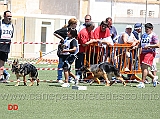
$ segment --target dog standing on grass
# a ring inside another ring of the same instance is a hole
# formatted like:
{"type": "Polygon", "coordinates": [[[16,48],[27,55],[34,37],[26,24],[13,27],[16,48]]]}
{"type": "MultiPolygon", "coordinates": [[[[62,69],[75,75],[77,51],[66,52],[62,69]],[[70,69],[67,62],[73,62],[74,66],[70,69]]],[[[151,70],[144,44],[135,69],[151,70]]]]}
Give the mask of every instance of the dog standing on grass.
{"type": "Polygon", "coordinates": [[[113,80],[112,82],[112,77],[115,77],[122,82],[125,87],[126,85],[125,80],[123,79],[118,68],[117,68],[113,65],[107,62],[105,62],[98,64],[94,64],[89,67],[91,68],[83,67],[82,66],[81,71],[87,72],[91,72],[93,77],[93,78],[90,84],[91,84],[95,81],[97,81],[100,85],[100,80],[97,78],[103,77],[106,83],[106,86],[111,86],[114,82],[113,80]]]}
{"type": "Polygon", "coordinates": [[[26,81],[26,76],[29,75],[31,83],[30,82],[29,86],[33,86],[35,79],[37,82],[37,87],[39,85],[38,72],[36,68],[36,67],[31,64],[27,63],[23,64],[19,64],[19,63],[18,59],[17,59],[13,61],[12,66],[12,70],[11,68],[12,73],[15,73],[17,80],[17,84],[14,86],[19,86],[20,78],[21,77],[23,77],[23,81],[25,86],[27,86],[26,81]]]}

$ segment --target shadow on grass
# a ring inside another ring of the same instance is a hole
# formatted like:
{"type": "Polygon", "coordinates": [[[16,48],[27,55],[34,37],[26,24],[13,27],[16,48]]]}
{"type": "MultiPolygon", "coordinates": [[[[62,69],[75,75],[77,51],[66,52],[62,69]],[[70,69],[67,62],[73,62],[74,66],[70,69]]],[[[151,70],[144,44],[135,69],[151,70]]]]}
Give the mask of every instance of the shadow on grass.
{"type": "Polygon", "coordinates": [[[5,86],[13,86],[15,87],[22,86],[26,87],[28,85],[21,85],[15,86],[17,84],[13,85],[15,84],[8,84],[5,86]]]}
{"type": "Polygon", "coordinates": [[[48,85],[50,86],[59,87],[63,87],[60,85],[48,85]]]}
{"type": "Polygon", "coordinates": [[[47,81],[47,83],[57,83],[57,81],[47,81]]]}

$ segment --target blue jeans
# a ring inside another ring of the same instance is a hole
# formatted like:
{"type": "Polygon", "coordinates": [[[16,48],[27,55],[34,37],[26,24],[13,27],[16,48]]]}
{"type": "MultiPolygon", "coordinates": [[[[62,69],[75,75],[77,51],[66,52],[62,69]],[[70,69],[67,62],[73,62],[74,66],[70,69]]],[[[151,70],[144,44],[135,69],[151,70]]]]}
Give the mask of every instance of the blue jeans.
{"type": "MultiPolygon", "coordinates": [[[[59,60],[57,74],[58,72],[57,80],[62,80],[63,78],[63,72],[62,68],[64,63],[63,62],[63,58],[59,57],[59,60]]],[[[71,78],[69,75],[69,80],[70,82],[71,78]]]]}
{"type": "Polygon", "coordinates": [[[10,74],[6,71],[8,70],[5,70],[3,71],[4,79],[6,79],[6,77],[10,74]]]}
{"type": "Polygon", "coordinates": [[[62,69],[61,69],[63,65],[63,61],[61,57],[59,57],[59,60],[57,74],[58,72],[57,80],[62,80],[62,77],[63,73],[62,75],[63,71],[62,69]]]}

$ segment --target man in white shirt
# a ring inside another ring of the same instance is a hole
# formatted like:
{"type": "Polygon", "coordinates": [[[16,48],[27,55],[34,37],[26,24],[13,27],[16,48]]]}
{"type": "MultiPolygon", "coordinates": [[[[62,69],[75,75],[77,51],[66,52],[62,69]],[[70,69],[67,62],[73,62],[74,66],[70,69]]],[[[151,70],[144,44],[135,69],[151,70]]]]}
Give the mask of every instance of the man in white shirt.
{"type": "Polygon", "coordinates": [[[135,37],[133,33],[132,32],[132,26],[131,25],[127,25],[124,33],[121,34],[118,40],[118,43],[122,44],[127,43],[132,44],[132,46],[136,46],[139,42],[135,37]]]}

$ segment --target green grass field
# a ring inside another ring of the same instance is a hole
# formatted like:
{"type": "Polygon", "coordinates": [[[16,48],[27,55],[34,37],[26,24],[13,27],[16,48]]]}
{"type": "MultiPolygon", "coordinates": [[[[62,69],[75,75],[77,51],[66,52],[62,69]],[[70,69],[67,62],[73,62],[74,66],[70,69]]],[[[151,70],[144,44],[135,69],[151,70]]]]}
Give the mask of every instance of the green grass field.
{"type": "MultiPolygon", "coordinates": [[[[1,83],[0,86],[1,91],[0,94],[0,118],[3,119],[63,119],[160,119],[160,85],[153,87],[152,84],[146,84],[146,88],[142,89],[139,89],[135,87],[130,87],[130,83],[125,87],[119,83],[114,85],[110,87],[106,87],[103,83],[99,85],[95,83],[90,87],[89,84],[85,84],[81,83],[80,85],[84,85],[88,87],[86,91],[79,90],[74,90],[70,88],[61,88],[59,83],[40,82],[40,85],[38,86],[35,85],[31,87],[27,86],[22,86],[23,84],[21,82],[21,86],[15,87],[15,81],[7,84],[1,83]],[[8,110],[8,104],[14,104],[18,105],[18,110],[8,110]]],[[[56,74],[57,74],[55,70],[45,71],[39,71],[39,76],[40,80],[57,80],[56,74]]],[[[56,67],[53,65],[35,65],[38,67],[51,67],[49,68],[56,67]]],[[[10,80],[16,80],[15,75],[11,74],[10,80]]],[[[132,83],[133,86],[137,85],[136,83],[132,83]]],[[[158,68],[160,68],[160,64],[157,64],[158,68]]],[[[159,73],[156,74],[160,77],[159,73]]],[[[6,67],[10,67],[7,64],[6,67]]]]}

